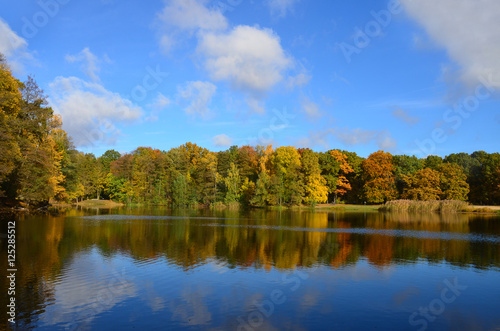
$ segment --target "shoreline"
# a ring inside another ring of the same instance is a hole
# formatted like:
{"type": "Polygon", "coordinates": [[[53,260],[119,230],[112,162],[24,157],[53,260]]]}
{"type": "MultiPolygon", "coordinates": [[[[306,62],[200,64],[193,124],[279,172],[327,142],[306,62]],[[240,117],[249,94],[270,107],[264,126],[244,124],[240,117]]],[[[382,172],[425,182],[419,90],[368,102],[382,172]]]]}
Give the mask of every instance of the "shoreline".
{"type": "MultiPolygon", "coordinates": [[[[278,209],[297,210],[306,210],[331,211],[356,212],[385,212],[380,210],[383,204],[372,205],[342,204],[319,204],[315,206],[270,206],[265,208],[272,210],[278,209]]],[[[80,207],[87,208],[100,208],[107,209],[127,206],[127,204],[117,202],[110,200],[104,200],[90,199],[88,200],[84,200],[77,203],[51,203],[47,208],[76,208],[80,207]]],[[[466,209],[457,213],[474,214],[500,215],[500,206],[488,205],[489,206],[473,205],[469,205],[466,209]]],[[[8,206],[4,205],[0,207],[0,213],[7,213],[42,212],[44,211],[16,206],[8,206]]],[[[244,208],[243,205],[237,208],[244,208]]],[[[223,209],[230,208],[226,206],[223,209]]],[[[203,208],[211,208],[205,206],[203,208]]]]}

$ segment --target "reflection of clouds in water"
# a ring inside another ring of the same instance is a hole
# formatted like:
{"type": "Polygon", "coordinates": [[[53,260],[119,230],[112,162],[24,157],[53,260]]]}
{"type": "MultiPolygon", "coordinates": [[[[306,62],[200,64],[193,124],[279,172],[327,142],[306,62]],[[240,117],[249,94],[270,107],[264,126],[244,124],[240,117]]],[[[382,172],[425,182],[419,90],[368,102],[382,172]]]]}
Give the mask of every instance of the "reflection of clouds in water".
{"type": "Polygon", "coordinates": [[[412,297],[414,296],[418,296],[421,292],[421,291],[418,287],[412,286],[410,286],[394,294],[393,297],[394,303],[398,306],[400,306],[407,301],[413,299],[412,297]]]}
{"type": "Polygon", "coordinates": [[[309,292],[305,293],[301,299],[300,304],[302,311],[307,310],[309,310],[315,307],[318,303],[319,296],[323,294],[316,291],[313,291],[316,293],[309,292]]]}
{"type": "Polygon", "coordinates": [[[165,307],[165,300],[161,297],[155,294],[159,292],[154,289],[154,285],[152,281],[147,281],[144,285],[145,288],[147,305],[150,307],[153,312],[157,312],[163,310],[165,307]]]}
{"type": "Polygon", "coordinates": [[[180,322],[186,325],[207,325],[212,319],[212,314],[208,310],[205,297],[211,295],[209,288],[200,286],[196,291],[189,286],[184,289],[180,298],[171,301],[170,307],[172,312],[172,319],[180,322]]]}
{"type": "Polygon", "coordinates": [[[95,317],[131,297],[136,296],[136,290],[132,282],[134,277],[127,275],[120,258],[105,259],[95,250],[75,255],[73,260],[63,272],[62,277],[54,284],[54,304],[47,306],[42,322],[42,326],[52,326],[58,324],[66,325],[70,329],[84,330],[88,328],[90,323],[95,317]]]}

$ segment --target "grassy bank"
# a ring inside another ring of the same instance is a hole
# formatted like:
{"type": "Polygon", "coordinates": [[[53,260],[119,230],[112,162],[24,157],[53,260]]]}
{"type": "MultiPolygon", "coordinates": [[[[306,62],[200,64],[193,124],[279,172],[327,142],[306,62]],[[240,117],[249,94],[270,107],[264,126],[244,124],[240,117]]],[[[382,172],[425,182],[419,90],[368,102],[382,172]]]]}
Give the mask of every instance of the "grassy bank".
{"type": "Polygon", "coordinates": [[[431,200],[427,201],[409,200],[395,200],[388,202],[384,205],[379,208],[380,211],[385,212],[430,212],[451,213],[464,212],[469,208],[469,204],[463,201],[453,200],[431,200]]]}
{"type": "Polygon", "coordinates": [[[115,202],[110,200],[102,200],[92,199],[90,200],[85,200],[77,203],[76,205],[79,206],[89,208],[112,208],[122,206],[124,206],[124,204],[115,202]]]}
{"type": "Polygon", "coordinates": [[[338,211],[377,211],[380,207],[380,205],[365,205],[343,204],[334,204],[336,205],[328,204],[320,204],[315,207],[317,209],[327,210],[338,211]]]}

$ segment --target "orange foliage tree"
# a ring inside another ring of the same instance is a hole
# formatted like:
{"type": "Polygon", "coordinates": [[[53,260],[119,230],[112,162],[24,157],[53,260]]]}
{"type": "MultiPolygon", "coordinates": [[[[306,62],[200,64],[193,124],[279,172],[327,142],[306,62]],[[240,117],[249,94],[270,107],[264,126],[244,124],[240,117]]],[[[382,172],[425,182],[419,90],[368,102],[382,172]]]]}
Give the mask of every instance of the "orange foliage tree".
{"type": "Polygon", "coordinates": [[[366,199],[370,203],[382,203],[396,198],[397,194],[394,171],[394,166],[392,160],[392,155],[387,152],[379,151],[374,153],[373,153],[366,159],[362,162],[363,178],[364,182],[363,193],[366,199]]]}
{"type": "Polygon", "coordinates": [[[330,154],[339,164],[340,168],[337,179],[336,188],[333,193],[335,194],[335,203],[337,200],[337,195],[342,196],[352,189],[352,188],[346,176],[354,171],[350,165],[349,165],[347,156],[338,150],[331,150],[330,154]]]}

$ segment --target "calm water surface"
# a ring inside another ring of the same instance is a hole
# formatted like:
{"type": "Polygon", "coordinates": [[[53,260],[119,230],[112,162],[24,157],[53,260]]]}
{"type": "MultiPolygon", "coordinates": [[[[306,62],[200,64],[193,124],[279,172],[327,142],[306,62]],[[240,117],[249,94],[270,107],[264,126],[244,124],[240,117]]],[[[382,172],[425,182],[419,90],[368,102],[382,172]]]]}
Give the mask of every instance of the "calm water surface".
{"type": "MultiPolygon", "coordinates": [[[[64,330],[365,330],[500,330],[500,218],[468,215],[421,215],[343,212],[280,211],[215,211],[123,208],[108,210],[69,210],[59,216],[20,216],[16,218],[17,240],[16,283],[17,329],[64,330]]],[[[7,222],[12,216],[2,218],[2,257],[0,269],[7,271],[7,222]]],[[[0,329],[8,328],[7,317],[4,313],[0,320],[0,329]]],[[[2,277],[3,289],[8,288],[6,277],[2,277]]],[[[6,306],[8,298],[2,295],[2,307],[6,306]]]]}

